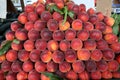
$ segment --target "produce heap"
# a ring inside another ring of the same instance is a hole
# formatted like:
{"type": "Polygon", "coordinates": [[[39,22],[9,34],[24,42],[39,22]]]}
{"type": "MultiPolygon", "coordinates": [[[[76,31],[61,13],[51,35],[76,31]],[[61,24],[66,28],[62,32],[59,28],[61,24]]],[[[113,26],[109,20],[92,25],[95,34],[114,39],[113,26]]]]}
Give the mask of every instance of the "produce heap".
{"type": "Polygon", "coordinates": [[[26,6],[24,10],[18,17],[18,21],[14,21],[11,25],[11,31],[6,32],[6,40],[1,44],[0,55],[0,66],[1,64],[0,73],[0,80],[3,80],[4,77],[7,80],[41,80],[64,80],[62,79],[71,80],[78,80],[100,79],[102,78],[107,79],[116,78],[120,78],[120,73],[119,69],[120,61],[120,44],[118,41],[118,37],[113,33],[112,28],[115,22],[113,18],[105,16],[100,12],[96,12],[91,8],[86,11],[86,8],[84,4],[82,4],[78,5],[71,1],[63,0],[46,0],[46,2],[45,3],[40,0],[37,1],[37,2],[26,6]]]}

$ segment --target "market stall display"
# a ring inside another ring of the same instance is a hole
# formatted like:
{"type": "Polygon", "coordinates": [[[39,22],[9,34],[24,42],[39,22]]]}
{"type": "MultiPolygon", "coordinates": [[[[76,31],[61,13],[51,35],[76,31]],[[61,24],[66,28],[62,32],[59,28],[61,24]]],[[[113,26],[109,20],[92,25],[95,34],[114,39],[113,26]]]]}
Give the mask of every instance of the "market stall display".
{"type": "Polygon", "coordinates": [[[83,4],[78,5],[73,2],[74,1],[64,0],[46,0],[46,2],[42,1],[43,0],[38,0],[38,1],[32,4],[27,5],[24,9],[24,13],[23,11],[18,17],[18,21],[16,21],[12,22],[10,28],[12,29],[6,33],[5,36],[6,40],[2,42],[0,50],[0,66],[1,64],[0,72],[0,76],[2,80],[6,79],[7,80],[27,80],[25,79],[32,80],[81,80],[98,79],[102,79],[120,78],[120,73],[119,69],[120,63],[120,43],[117,34],[114,33],[112,28],[115,22],[114,18],[103,15],[101,12],[97,12],[93,9],[91,8],[86,11],[86,6],[83,4]]]}

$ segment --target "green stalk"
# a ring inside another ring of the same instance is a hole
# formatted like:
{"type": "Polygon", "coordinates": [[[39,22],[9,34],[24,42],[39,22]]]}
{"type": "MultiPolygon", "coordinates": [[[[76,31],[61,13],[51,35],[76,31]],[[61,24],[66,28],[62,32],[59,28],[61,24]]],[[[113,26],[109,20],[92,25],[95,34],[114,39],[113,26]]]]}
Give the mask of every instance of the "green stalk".
{"type": "Polygon", "coordinates": [[[64,19],[63,24],[65,24],[66,20],[67,20],[68,10],[67,6],[64,7],[64,11],[65,15],[64,13],[64,19]]]}

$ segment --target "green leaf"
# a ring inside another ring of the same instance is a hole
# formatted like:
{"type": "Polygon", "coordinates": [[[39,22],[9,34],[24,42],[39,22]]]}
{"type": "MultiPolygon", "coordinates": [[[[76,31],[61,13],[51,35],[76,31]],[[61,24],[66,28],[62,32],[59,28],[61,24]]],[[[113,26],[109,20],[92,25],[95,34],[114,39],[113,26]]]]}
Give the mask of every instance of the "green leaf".
{"type": "Polygon", "coordinates": [[[16,39],[14,39],[13,42],[17,44],[20,44],[20,41],[16,39]]]}
{"type": "Polygon", "coordinates": [[[66,5],[63,10],[63,11],[65,14],[64,15],[64,19],[63,24],[66,22],[68,13],[68,9],[66,5]]]}
{"type": "Polygon", "coordinates": [[[61,10],[55,5],[53,7],[54,11],[61,13],[59,14],[63,14],[65,13],[61,10]]]}
{"type": "Polygon", "coordinates": [[[74,12],[73,11],[69,11],[68,13],[68,17],[69,15],[71,19],[72,18],[74,21],[74,12]]]}
{"type": "Polygon", "coordinates": [[[54,10],[53,5],[55,4],[48,4],[47,6],[46,4],[46,9],[50,11],[52,13],[54,10]]]}
{"type": "Polygon", "coordinates": [[[119,24],[118,26],[117,24],[113,26],[113,33],[116,35],[118,35],[119,31],[119,24]]]}
{"type": "Polygon", "coordinates": [[[4,45],[3,43],[0,49],[0,55],[2,55],[6,53],[9,49],[11,46],[12,41],[5,41],[4,45]]]}
{"type": "Polygon", "coordinates": [[[50,80],[63,80],[65,79],[61,78],[58,76],[52,73],[47,72],[43,72],[41,73],[50,78],[50,80]]]}

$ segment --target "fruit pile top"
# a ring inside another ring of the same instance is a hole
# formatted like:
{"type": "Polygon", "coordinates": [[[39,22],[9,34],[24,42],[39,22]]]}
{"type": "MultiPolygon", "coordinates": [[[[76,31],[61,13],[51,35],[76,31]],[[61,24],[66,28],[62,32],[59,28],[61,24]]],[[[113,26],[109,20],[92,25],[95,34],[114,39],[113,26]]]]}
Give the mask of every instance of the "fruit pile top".
{"type": "Polygon", "coordinates": [[[120,63],[120,43],[118,42],[118,38],[113,32],[113,30],[112,25],[113,27],[115,21],[113,18],[105,16],[100,12],[96,12],[91,8],[86,11],[86,7],[84,4],[76,5],[73,1],[63,0],[46,0],[46,2],[42,1],[43,0],[38,0],[38,1],[32,4],[27,5],[24,9],[24,13],[23,11],[18,17],[18,21],[14,21],[11,25],[11,30],[7,32],[5,36],[6,40],[2,42],[0,50],[0,80],[5,80],[3,79],[10,80],[46,80],[82,80],[96,79],[98,80],[102,78],[107,79],[116,78],[120,78],[120,73],[119,69],[120,63]]]}

